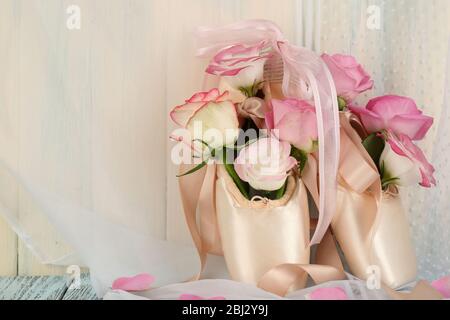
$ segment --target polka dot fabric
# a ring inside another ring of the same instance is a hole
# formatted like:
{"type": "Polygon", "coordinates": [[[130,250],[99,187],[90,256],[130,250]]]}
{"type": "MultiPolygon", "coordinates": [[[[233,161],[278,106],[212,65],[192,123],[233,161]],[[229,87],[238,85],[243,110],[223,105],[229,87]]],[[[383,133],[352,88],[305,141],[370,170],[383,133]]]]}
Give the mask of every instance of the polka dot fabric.
{"type": "Polygon", "coordinates": [[[364,105],[371,97],[392,93],[412,97],[425,113],[435,118],[435,123],[426,138],[419,144],[436,168],[437,174],[438,186],[432,189],[414,187],[402,189],[403,199],[408,211],[418,258],[420,277],[431,280],[450,273],[450,109],[450,82],[445,80],[450,74],[447,66],[449,59],[450,17],[450,0],[371,0],[321,0],[321,49],[329,53],[353,54],[372,76],[375,82],[375,89],[359,98],[358,103],[364,105]]]}

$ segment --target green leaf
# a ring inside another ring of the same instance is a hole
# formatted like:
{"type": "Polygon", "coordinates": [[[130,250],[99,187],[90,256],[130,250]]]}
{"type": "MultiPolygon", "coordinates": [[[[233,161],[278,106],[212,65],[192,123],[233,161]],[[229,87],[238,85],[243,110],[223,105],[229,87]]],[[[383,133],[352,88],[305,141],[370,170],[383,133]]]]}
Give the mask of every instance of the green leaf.
{"type": "Polygon", "coordinates": [[[384,149],[385,145],[385,141],[375,133],[371,133],[362,143],[363,145],[381,172],[381,169],[379,163],[380,157],[384,149]]]}
{"type": "Polygon", "coordinates": [[[252,87],[239,87],[239,90],[248,98],[253,96],[252,93],[252,87]]]}
{"type": "Polygon", "coordinates": [[[194,139],[191,141],[195,142],[199,142],[208,148],[209,151],[212,158],[213,157],[214,159],[215,155],[215,150],[206,142],[201,139],[194,139]]]}
{"type": "Polygon", "coordinates": [[[255,82],[251,85],[247,87],[240,87],[238,88],[247,98],[254,97],[258,96],[258,93],[264,81],[256,82],[256,79],[255,82]]]}
{"type": "Polygon", "coordinates": [[[182,174],[176,176],[179,177],[177,178],[181,177],[191,174],[199,170],[204,167],[207,163],[207,159],[206,161],[204,161],[192,169],[182,174]]]}
{"type": "Polygon", "coordinates": [[[191,141],[195,142],[199,142],[208,148],[210,151],[213,150],[212,147],[210,147],[208,143],[201,139],[194,139],[191,141]]]}
{"type": "Polygon", "coordinates": [[[236,145],[232,147],[228,146],[227,145],[227,149],[232,149],[238,151],[242,150],[243,149],[253,143],[257,141],[259,139],[251,139],[253,140],[249,140],[244,144],[240,145],[236,145]]]}
{"type": "Polygon", "coordinates": [[[344,111],[347,107],[347,103],[344,98],[340,97],[338,97],[338,101],[339,111],[344,111]]]}
{"type": "Polygon", "coordinates": [[[390,178],[382,179],[381,183],[382,185],[383,190],[384,190],[391,184],[395,184],[396,181],[400,179],[396,177],[393,178],[390,178]]]}
{"type": "Polygon", "coordinates": [[[306,165],[306,163],[308,159],[308,154],[305,152],[293,146],[291,146],[291,153],[290,155],[295,158],[298,162],[298,167],[299,173],[301,173],[306,165]]]}
{"type": "Polygon", "coordinates": [[[284,195],[286,190],[287,182],[287,180],[282,187],[278,190],[276,191],[275,196],[275,200],[281,199],[284,195]]]}
{"type": "Polygon", "coordinates": [[[396,181],[400,179],[397,177],[392,177],[390,173],[385,169],[385,164],[383,160],[380,164],[380,172],[382,189],[385,190],[386,190],[389,185],[392,184],[396,184],[396,181]]]}
{"type": "Polygon", "coordinates": [[[223,148],[223,160],[224,166],[227,172],[230,176],[240,191],[243,196],[247,199],[251,199],[249,198],[248,187],[248,183],[245,182],[240,179],[236,172],[234,168],[234,164],[227,163],[227,156],[226,158],[227,152],[227,148],[223,148]]]}

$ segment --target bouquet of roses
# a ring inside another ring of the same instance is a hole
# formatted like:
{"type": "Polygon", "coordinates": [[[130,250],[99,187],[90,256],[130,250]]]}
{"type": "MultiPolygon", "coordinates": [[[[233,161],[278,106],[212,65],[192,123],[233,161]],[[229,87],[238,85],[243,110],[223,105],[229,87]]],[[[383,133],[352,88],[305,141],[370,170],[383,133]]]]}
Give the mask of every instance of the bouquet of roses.
{"type": "Polygon", "coordinates": [[[382,281],[392,287],[398,287],[416,279],[416,264],[414,251],[409,234],[409,229],[397,188],[419,184],[425,188],[436,184],[433,174],[435,169],[427,160],[422,151],[414,142],[423,139],[433,123],[433,118],[425,115],[420,111],[413,100],[407,97],[387,95],[371,99],[364,108],[355,105],[354,100],[361,93],[372,88],[373,82],[361,65],[351,56],[322,54],[322,56],[333,76],[337,91],[341,113],[341,149],[340,182],[338,208],[333,220],[333,230],[345,254],[353,273],[359,277],[364,278],[370,274],[371,267],[376,267],[381,274],[382,281]],[[361,142],[364,149],[357,145],[361,142]]]}

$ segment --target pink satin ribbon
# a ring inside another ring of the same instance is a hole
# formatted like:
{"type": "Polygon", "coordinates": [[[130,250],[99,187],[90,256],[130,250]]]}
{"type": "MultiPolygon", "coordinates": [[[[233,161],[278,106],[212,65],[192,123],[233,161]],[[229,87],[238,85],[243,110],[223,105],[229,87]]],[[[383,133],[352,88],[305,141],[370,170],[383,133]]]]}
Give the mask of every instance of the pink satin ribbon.
{"type": "Polygon", "coordinates": [[[352,126],[352,124],[359,125],[359,121],[353,114],[341,112],[340,117],[341,131],[341,149],[339,171],[340,178],[354,191],[358,193],[362,193],[368,190],[372,192],[378,203],[381,196],[381,185],[377,167],[370,156],[365,149],[363,145],[360,137],[352,126]]]}
{"type": "MultiPolygon", "coordinates": [[[[198,280],[204,269],[208,252],[218,254],[222,253],[215,210],[215,199],[214,195],[216,174],[216,165],[209,165],[192,174],[183,176],[179,178],[179,188],[187,225],[198,253],[200,260],[200,271],[190,280],[198,280]],[[197,208],[199,209],[201,230],[197,224],[197,208]]],[[[179,170],[180,174],[186,172],[196,165],[187,165],[181,164],[179,170]]]]}

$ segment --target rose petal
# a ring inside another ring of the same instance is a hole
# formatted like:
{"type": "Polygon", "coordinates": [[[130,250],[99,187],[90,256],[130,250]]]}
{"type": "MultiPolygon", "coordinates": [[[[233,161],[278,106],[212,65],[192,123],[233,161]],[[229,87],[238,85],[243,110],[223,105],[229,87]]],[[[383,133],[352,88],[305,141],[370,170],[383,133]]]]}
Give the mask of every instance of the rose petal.
{"type": "Polygon", "coordinates": [[[214,56],[206,69],[206,73],[227,78],[233,88],[238,89],[241,87],[247,87],[254,84],[255,81],[261,81],[263,73],[264,63],[271,55],[271,53],[264,49],[269,49],[268,43],[262,40],[259,44],[247,46],[242,44],[238,44],[223,48],[214,56]]]}
{"type": "Polygon", "coordinates": [[[420,114],[422,113],[417,107],[416,103],[411,99],[407,97],[400,96],[394,95],[386,95],[371,99],[368,103],[366,107],[367,109],[383,115],[387,119],[391,118],[396,115],[401,114],[420,114]]]}
{"type": "Polygon", "coordinates": [[[411,138],[406,135],[402,134],[397,135],[391,132],[392,131],[387,131],[387,135],[388,137],[387,141],[391,147],[394,152],[401,156],[407,157],[409,159],[414,163],[417,168],[419,168],[422,179],[421,185],[425,187],[431,187],[432,184],[436,186],[436,181],[433,175],[435,171],[434,167],[429,163],[424,154],[422,150],[412,142],[411,138]]]}
{"type": "Polygon", "coordinates": [[[200,102],[204,101],[204,97],[209,93],[207,92],[199,92],[197,93],[196,93],[189,99],[185,101],[188,103],[200,102]]]}
{"type": "Polygon", "coordinates": [[[403,115],[397,115],[390,119],[387,124],[388,128],[395,132],[404,134],[413,140],[422,140],[426,134],[429,130],[433,123],[433,118],[423,115],[411,115],[405,114],[403,115]]]}
{"type": "Polygon", "coordinates": [[[188,294],[182,294],[181,296],[180,294],[179,300],[205,300],[201,297],[196,295],[188,294]]]}
{"type": "Polygon", "coordinates": [[[179,300],[226,300],[226,298],[221,296],[217,296],[209,298],[204,298],[200,296],[191,294],[182,294],[181,296],[180,294],[179,300]]]}
{"type": "Polygon", "coordinates": [[[415,102],[411,99],[406,97],[391,95],[387,95],[371,99],[365,108],[357,108],[351,107],[350,110],[354,113],[358,115],[369,133],[378,132],[385,130],[390,130],[397,134],[407,135],[411,140],[419,140],[423,139],[433,123],[433,118],[425,115],[418,109],[415,102]]]}
{"type": "Polygon", "coordinates": [[[285,115],[298,110],[298,108],[294,105],[285,101],[274,99],[272,100],[273,114],[274,124],[276,125],[285,115]]]}
{"type": "Polygon", "coordinates": [[[247,146],[240,151],[238,156],[234,162],[234,167],[238,175],[242,180],[248,182],[255,190],[275,191],[282,187],[288,175],[288,173],[297,163],[296,159],[290,156],[290,144],[286,142],[281,142],[275,137],[271,136],[266,138],[261,138],[257,141],[247,146]]]}
{"type": "Polygon", "coordinates": [[[115,280],[112,285],[113,290],[136,291],[144,291],[149,289],[151,284],[154,282],[155,278],[151,275],[146,273],[142,273],[131,277],[121,277],[115,280]]]}
{"type": "Polygon", "coordinates": [[[365,108],[357,107],[349,107],[349,108],[354,114],[358,115],[365,128],[369,133],[378,132],[386,128],[386,125],[382,117],[375,113],[365,108]]]}
{"type": "Polygon", "coordinates": [[[205,95],[203,101],[216,101],[216,100],[220,95],[219,89],[215,88],[211,90],[205,95]]]}
{"type": "Polygon", "coordinates": [[[208,104],[210,102],[223,102],[228,100],[229,96],[229,92],[225,91],[221,94],[217,88],[214,88],[209,91],[205,92],[199,92],[193,95],[190,99],[186,100],[185,104],[177,106],[170,112],[170,116],[173,121],[178,125],[184,128],[188,125],[189,121],[193,118],[195,114],[208,104]]]}
{"type": "Polygon", "coordinates": [[[329,287],[327,288],[318,288],[313,291],[309,294],[307,296],[308,299],[315,300],[348,300],[348,297],[345,291],[340,287],[329,287]]]}
{"type": "Polygon", "coordinates": [[[317,140],[317,121],[314,107],[310,105],[304,100],[290,99],[282,100],[273,99],[272,102],[273,109],[271,114],[269,113],[266,117],[267,126],[272,129],[278,129],[272,133],[282,141],[288,142],[297,148],[306,152],[311,152],[313,145],[313,141],[317,140]]]}
{"type": "Polygon", "coordinates": [[[446,276],[446,277],[441,278],[432,282],[431,285],[442,294],[444,298],[450,298],[450,276],[446,276]]]}
{"type": "Polygon", "coordinates": [[[209,103],[205,102],[199,101],[201,102],[196,102],[188,103],[183,105],[177,106],[170,112],[170,116],[173,122],[180,126],[185,128],[187,125],[190,119],[201,109],[209,103]]]}
{"type": "Polygon", "coordinates": [[[323,53],[322,58],[329,70],[333,78],[338,96],[344,98],[350,104],[357,96],[359,94],[372,88],[374,83],[370,76],[356,60],[353,56],[337,54],[331,56],[323,53]]]}
{"type": "Polygon", "coordinates": [[[243,70],[249,67],[250,66],[247,66],[238,68],[232,69],[230,69],[225,71],[220,74],[222,76],[235,76],[241,72],[243,70]]]}

